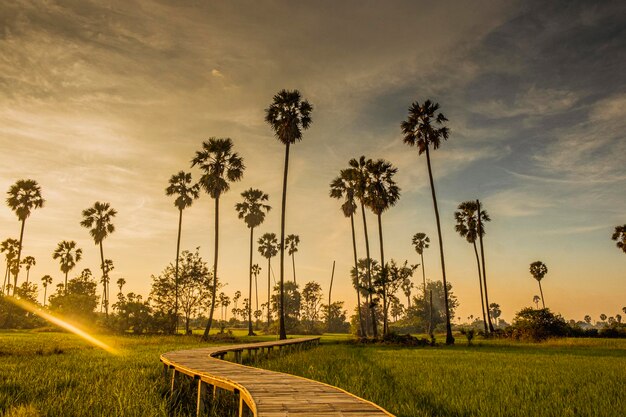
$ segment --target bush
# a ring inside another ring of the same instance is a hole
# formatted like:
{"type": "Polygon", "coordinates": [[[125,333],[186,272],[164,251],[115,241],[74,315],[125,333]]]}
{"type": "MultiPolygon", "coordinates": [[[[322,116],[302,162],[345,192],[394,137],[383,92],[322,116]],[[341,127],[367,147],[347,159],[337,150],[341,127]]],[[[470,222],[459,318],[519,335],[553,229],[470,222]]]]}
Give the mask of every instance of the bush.
{"type": "Polygon", "coordinates": [[[507,334],[514,339],[523,340],[541,341],[553,337],[566,337],[569,333],[569,327],[565,321],[560,315],[556,315],[548,309],[534,309],[529,307],[523,309],[516,314],[512,325],[507,330],[507,334]]]}

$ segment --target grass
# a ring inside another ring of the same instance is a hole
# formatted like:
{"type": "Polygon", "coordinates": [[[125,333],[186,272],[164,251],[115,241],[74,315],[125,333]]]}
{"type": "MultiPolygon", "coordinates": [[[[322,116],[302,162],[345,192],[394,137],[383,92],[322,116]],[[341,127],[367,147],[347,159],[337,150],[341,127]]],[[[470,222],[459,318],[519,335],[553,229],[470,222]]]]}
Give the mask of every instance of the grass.
{"type": "Polygon", "coordinates": [[[418,416],[543,416],[549,417],[582,416],[626,416],[626,340],[588,339],[566,339],[539,344],[522,344],[499,341],[476,341],[472,347],[461,344],[452,347],[402,348],[338,344],[321,346],[313,350],[270,360],[260,364],[265,368],[298,375],[335,385],[378,404],[399,417],[418,416]]]}
{"type": "MultiPolygon", "coordinates": [[[[539,344],[512,344],[500,341],[477,341],[469,348],[461,342],[455,347],[401,348],[345,344],[346,335],[325,335],[320,347],[261,362],[259,366],[296,374],[336,385],[379,404],[398,416],[626,416],[626,340],[584,339],[569,339],[539,344]]],[[[170,416],[179,417],[195,415],[194,402],[190,398],[174,403],[168,400],[168,381],[164,380],[158,358],[161,353],[172,350],[206,346],[195,337],[173,336],[102,336],[103,340],[120,350],[120,355],[112,355],[89,345],[69,333],[43,332],[0,332],[0,415],[9,417],[54,416],[170,416]]],[[[244,341],[273,340],[274,336],[245,337],[245,330],[235,332],[244,341]]],[[[212,416],[235,415],[235,408],[212,408],[212,416]]],[[[222,405],[232,404],[232,396],[221,396],[222,405]]]]}

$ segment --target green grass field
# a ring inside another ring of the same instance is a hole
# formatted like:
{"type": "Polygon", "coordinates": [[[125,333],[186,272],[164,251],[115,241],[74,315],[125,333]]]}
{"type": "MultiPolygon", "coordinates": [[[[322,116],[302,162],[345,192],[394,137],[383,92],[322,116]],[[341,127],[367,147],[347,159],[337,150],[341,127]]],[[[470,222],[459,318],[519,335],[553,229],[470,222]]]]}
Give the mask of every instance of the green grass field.
{"type": "MultiPolygon", "coordinates": [[[[347,338],[342,335],[324,336],[322,345],[314,349],[264,361],[259,366],[292,373],[333,384],[379,404],[399,416],[626,416],[626,340],[565,340],[534,345],[476,340],[475,346],[468,347],[462,342],[455,347],[419,348],[399,348],[375,346],[359,346],[342,343],[347,338]]],[[[194,337],[120,336],[102,336],[103,340],[119,349],[120,354],[115,356],[87,344],[77,337],[66,333],[0,332],[0,415],[11,416],[192,416],[193,404],[173,407],[167,399],[168,386],[158,360],[159,354],[171,350],[205,346],[194,337]]],[[[244,341],[269,340],[272,336],[244,337],[242,332],[235,332],[244,341]]],[[[222,411],[213,410],[212,415],[229,415],[222,411]]]]}

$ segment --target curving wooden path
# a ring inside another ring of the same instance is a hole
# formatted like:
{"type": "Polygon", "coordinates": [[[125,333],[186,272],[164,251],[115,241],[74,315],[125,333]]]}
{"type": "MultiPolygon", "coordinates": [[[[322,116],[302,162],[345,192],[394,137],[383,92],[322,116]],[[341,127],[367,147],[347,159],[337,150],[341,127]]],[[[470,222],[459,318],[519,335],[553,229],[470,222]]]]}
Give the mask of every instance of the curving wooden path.
{"type": "Polygon", "coordinates": [[[281,355],[288,350],[302,349],[319,343],[319,337],[304,338],[247,344],[221,346],[169,352],[161,355],[160,359],[164,366],[164,371],[172,370],[171,385],[172,393],[176,389],[180,375],[192,376],[197,382],[197,414],[202,415],[209,389],[216,395],[218,389],[224,389],[235,392],[239,397],[239,416],[243,416],[244,411],[247,407],[255,417],[366,417],[394,416],[379,406],[333,386],[301,377],[242,365],[244,352],[251,359],[269,356],[274,349],[281,355]],[[225,361],[224,357],[231,352],[234,356],[235,362],[225,361]]]}

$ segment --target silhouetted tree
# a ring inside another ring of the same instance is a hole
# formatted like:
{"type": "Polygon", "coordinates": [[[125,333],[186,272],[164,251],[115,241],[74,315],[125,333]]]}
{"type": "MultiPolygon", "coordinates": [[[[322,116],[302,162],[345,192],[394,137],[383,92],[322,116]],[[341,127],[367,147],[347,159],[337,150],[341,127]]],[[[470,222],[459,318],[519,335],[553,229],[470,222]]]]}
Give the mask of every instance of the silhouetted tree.
{"type": "MultiPolygon", "coordinates": [[[[422,268],[423,282],[423,290],[424,302],[428,304],[428,298],[426,290],[426,284],[425,269],[423,257],[423,253],[425,249],[429,248],[430,239],[425,233],[419,232],[414,235],[412,239],[412,243],[415,248],[416,252],[420,255],[421,264],[422,268]]],[[[428,334],[431,334],[431,330],[432,324],[429,323],[428,334]]]]}
{"type": "Polygon", "coordinates": [[[600,318],[602,322],[606,321],[607,317],[607,315],[603,313],[601,315],[600,313],[600,318]]]}
{"type": "MultiPolygon", "coordinates": [[[[478,207],[475,201],[466,201],[459,204],[458,209],[454,214],[456,222],[455,230],[473,246],[474,251],[477,264],[480,293],[481,307],[485,335],[489,332],[486,313],[485,310],[485,303],[483,293],[483,286],[480,260],[476,243],[478,236],[478,218],[477,213],[478,207]]],[[[485,221],[489,221],[488,213],[483,213],[483,218],[485,221]]]]}
{"type": "Polygon", "coordinates": [[[536,305],[537,310],[538,308],[538,304],[540,300],[541,302],[541,297],[539,295],[535,295],[533,298],[533,301],[536,305]]]}
{"type": "MultiPolygon", "coordinates": [[[[236,208],[239,218],[243,219],[250,231],[249,270],[249,300],[252,300],[252,288],[253,260],[254,228],[262,224],[265,219],[266,213],[270,211],[271,207],[263,202],[268,201],[269,196],[260,190],[251,188],[241,194],[243,201],[236,204],[236,208]]],[[[247,313],[248,319],[248,336],[254,335],[252,324],[252,318],[251,303],[248,303],[248,309],[247,313]]],[[[257,294],[257,306],[258,304],[258,292],[257,294]]]]}
{"type": "Polygon", "coordinates": [[[65,274],[65,286],[67,286],[69,272],[76,266],[76,263],[80,261],[82,257],[82,249],[78,248],[75,241],[65,241],[65,240],[58,243],[57,247],[52,254],[53,259],[59,259],[60,267],[61,271],[65,274]]]}
{"type": "Polygon", "coordinates": [[[44,308],[46,306],[47,296],[47,287],[51,284],[53,279],[52,278],[50,275],[45,275],[41,278],[43,289],[44,287],[44,299],[43,304],[44,308]]]}
{"type": "Polygon", "coordinates": [[[585,315],[584,318],[585,323],[590,324],[592,319],[590,315],[585,315]]]}
{"type": "Polygon", "coordinates": [[[49,306],[50,310],[58,312],[63,316],[75,319],[85,323],[92,323],[95,319],[95,315],[94,311],[98,303],[98,297],[96,293],[97,284],[92,275],[90,269],[84,269],[80,275],[68,281],[67,286],[59,285],[56,293],[50,296],[50,302],[49,306]]]}
{"type": "Polygon", "coordinates": [[[298,246],[300,242],[299,236],[294,234],[288,234],[285,239],[285,244],[288,251],[288,255],[292,257],[292,263],[293,271],[294,283],[297,283],[296,278],[295,258],[295,254],[298,250],[298,246]]]}
{"type": "Polygon", "coordinates": [[[612,235],[612,240],[616,241],[616,246],[620,249],[625,253],[626,253],[626,224],[625,224],[621,226],[616,226],[613,234],[612,235]]]}
{"type": "Polygon", "coordinates": [[[537,261],[530,264],[530,272],[534,279],[538,281],[541,297],[542,305],[545,310],[545,305],[544,296],[542,290],[541,281],[544,277],[547,274],[548,270],[546,265],[540,261],[537,261]]]}
{"type": "Polygon", "coordinates": [[[126,280],[122,277],[118,279],[117,282],[116,282],[119,289],[119,294],[123,294],[123,287],[126,283],[126,280]]]}
{"type": "Polygon", "coordinates": [[[395,205],[400,197],[400,189],[396,184],[393,178],[398,171],[391,163],[382,159],[371,161],[367,164],[367,172],[370,178],[367,189],[366,204],[377,217],[378,225],[380,255],[382,270],[382,276],[383,318],[383,335],[387,335],[389,331],[388,324],[387,283],[387,266],[385,262],[382,223],[382,213],[395,205]]]}
{"type": "Polygon", "coordinates": [[[213,291],[211,298],[211,305],[208,322],[203,335],[203,339],[207,339],[209,335],[212,323],[214,311],[216,283],[218,278],[217,270],[218,264],[219,234],[219,202],[221,195],[230,189],[230,182],[236,182],[242,179],[245,167],[243,163],[243,159],[235,152],[233,152],[233,142],[228,138],[223,139],[219,138],[210,138],[208,141],[204,141],[201,150],[196,152],[196,156],[192,159],[192,167],[198,165],[202,173],[199,183],[202,188],[215,200],[215,224],[214,228],[215,232],[213,276],[214,280],[213,291]]]}
{"type": "MultiPolygon", "coordinates": [[[[448,120],[442,113],[438,112],[439,104],[427,100],[421,105],[417,100],[410,106],[407,120],[402,122],[401,127],[404,137],[404,142],[411,146],[417,146],[419,154],[426,153],[427,164],[432,197],[437,226],[442,272],[444,295],[447,291],[447,285],[444,254],[440,221],[430,159],[430,146],[434,151],[438,149],[442,140],[447,140],[449,136],[449,129],[443,124],[448,120]]],[[[446,313],[446,344],[454,344],[454,338],[452,334],[450,314],[446,313]]],[[[444,300],[447,305],[448,301],[446,296],[444,300]]]]}
{"type": "MultiPolygon", "coordinates": [[[[116,230],[112,222],[112,218],[116,216],[117,211],[111,207],[109,203],[96,202],[92,207],[85,209],[82,213],[83,219],[80,224],[84,227],[90,229],[89,231],[96,245],[99,245],[101,261],[102,278],[104,287],[102,291],[106,298],[109,289],[106,286],[108,281],[103,250],[103,240],[116,230]]],[[[108,317],[108,299],[104,298],[103,303],[105,306],[105,312],[108,317]]]]}
{"type": "Polygon", "coordinates": [[[272,128],[276,137],[282,144],[286,146],[283,181],[281,216],[280,259],[280,297],[279,322],[279,337],[281,340],[286,339],[284,308],[283,304],[284,300],[284,260],[285,238],[285,226],[287,183],[290,145],[294,144],[298,141],[302,140],[302,131],[308,129],[311,123],[311,113],[313,108],[306,100],[302,100],[299,90],[288,91],[282,90],[273,97],[273,102],[266,110],[266,115],[265,120],[272,128]]]}
{"type": "Polygon", "coordinates": [[[36,181],[29,179],[25,180],[19,180],[9,188],[7,200],[7,204],[11,210],[13,210],[21,223],[20,237],[16,263],[17,267],[14,274],[13,294],[15,295],[19,273],[23,243],[25,223],[26,219],[30,216],[33,210],[39,208],[43,207],[45,201],[41,194],[41,188],[36,181]]]}
{"type": "Polygon", "coordinates": [[[3,282],[2,293],[7,295],[9,294],[10,278],[13,272],[15,263],[17,258],[17,254],[19,250],[19,240],[11,238],[6,238],[0,245],[0,252],[5,253],[6,268],[5,273],[5,277],[3,282]]]}
{"type": "Polygon", "coordinates": [[[305,285],[301,293],[301,305],[302,309],[301,322],[306,333],[314,333],[316,324],[319,320],[320,311],[322,310],[323,300],[322,289],[319,283],[312,281],[305,285]]]}
{"type": "Polygon", "coordinates": [[[21,265],[24,265],[27,272],[26,284],[27,283],[29,282],[29,275],[31,267],[36,265],[36,259],[32,256],[27,256],[21,261],[21,265]]]}
{"type": "Polygon", "coordinates": [[[177,236],[176,257],[175,280],[175,309],[174,313],[176,318],[176,331],[178,328],[178,281],[178,269],[180,248],[183,210],[191,206],[194,200],[199,198],[200,184],[192,184],[192,175],[181,170],[170,178],[168,186],[165,191],[167,196],[175,196],[174,204],[179,211],[178,231],[177,236]]]}
{"type": "Polygon", "coordinates": [[[267,325],[269,329],[271,319],[270,306],[271,292],[270,294],[271,286],[270,280],[271,276],[271,258],[277,255],[279,246],[275,233],[264,233],[258,241],[258,250],[261,254],[261,255],[267,259],[268,263],[267,273],[268,273],[268,287],[267,293],[268,297],[267,308],[267,325]]]}
{"type": "MultiPolygon", "coordinates": [[[[355,200],[357,191],[358,181],[358,174],[354,168],[340,170],[339,176],[334,179],[330,185],[330,197],[338,199],[343,199],[343,203],[341,209],[345,217],[350,218],[353,253],[355,271],[358,274],[358,261],[354,222],[354,217],[357,207],[355,200]]],[[[359,327],[361,336],[367,336],[367,332],[360,308],[358,308],[359,327]]],[[[361,307],[360,292],[358,287],[356,288],[357,298],[357,305],[361,307]]],[[[358,275],[356,281],[360,282],[358,275]]]]}
{"type": "MultiPolygon", "coordinates": [[[[258,280],[257,280],[259,273],[260,275],[261,270],[260,266],[258,264],[254,264],[251,269],[252,274],[254,275],[255,285],[255,298],[256,302],[255,309],[255,319],[257,311],[261,311],[259,310],[258,295],[258,280]]],[[[258,322],[258,317],[257,320],[258,322]]]]}
{"type": "Polygon", "coordinates": [[[500,305],[496,303],[491,303],[490,305],[489,303],[489,308],[490,316],[493,317],[496,322],[496,325],[498,325],[498,320],[501,315],[501,312],[500,305]]]}

